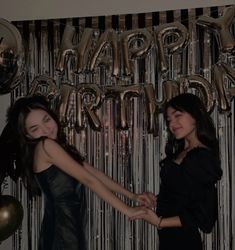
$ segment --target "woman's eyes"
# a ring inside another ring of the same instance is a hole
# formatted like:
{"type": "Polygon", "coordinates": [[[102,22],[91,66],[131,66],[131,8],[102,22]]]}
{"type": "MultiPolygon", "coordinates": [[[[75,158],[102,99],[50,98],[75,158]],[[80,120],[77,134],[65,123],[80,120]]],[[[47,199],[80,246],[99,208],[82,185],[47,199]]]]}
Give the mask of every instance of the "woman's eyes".
{"type": "Polygon", "coordinates": [[[172,121],[169,119],[167,119],[166,122],[169,123],[172,121]]]}
{"type": "Polygon", "coordinates": [[[36,127],[30,130],[31,134],[32,133],[36,132],[38,128],[36,127]]]}
{"type": "Polygon", "coordinates": [[[172,117],[167,119],[167,122],[170,123],[173,118],[177,118],[182,116],[183,115],[182,112],[176,111],[178,112],[175,112],[172,116],[172,117]]]}
{"type": "Polygon", "coordinates": [[[44,120],[46,122],[48,122],[52,119],[50,117],[46,117],[44,120]]]}

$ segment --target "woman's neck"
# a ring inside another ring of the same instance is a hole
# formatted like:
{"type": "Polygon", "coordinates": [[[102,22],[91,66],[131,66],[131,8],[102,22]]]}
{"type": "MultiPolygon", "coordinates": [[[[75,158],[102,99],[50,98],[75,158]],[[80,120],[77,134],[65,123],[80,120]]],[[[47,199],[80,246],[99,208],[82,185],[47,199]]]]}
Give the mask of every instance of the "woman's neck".
{"type": "Polygon", "coordinates": [[[205,146],[197,139],[193,139],[195,140],[185,140],[185,142],[184,151],[188,151],[187,152],[193,149],[194,148],[201,147],[205,146]]]}

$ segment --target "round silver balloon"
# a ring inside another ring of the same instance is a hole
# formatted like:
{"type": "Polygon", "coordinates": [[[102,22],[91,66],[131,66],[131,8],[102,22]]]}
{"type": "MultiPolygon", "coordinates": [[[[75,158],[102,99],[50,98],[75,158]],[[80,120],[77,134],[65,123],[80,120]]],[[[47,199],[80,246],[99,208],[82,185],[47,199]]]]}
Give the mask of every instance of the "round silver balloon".
{"type": "Polygon", "coordinates": [[[17,86],[21,82],[23,73],[22,69],[23,67],[23,61],[22,38],[20,33],[18,29],[12,24],[6,20],[0,18],[0,94],[4,94],[9,92],[17,86]]]}

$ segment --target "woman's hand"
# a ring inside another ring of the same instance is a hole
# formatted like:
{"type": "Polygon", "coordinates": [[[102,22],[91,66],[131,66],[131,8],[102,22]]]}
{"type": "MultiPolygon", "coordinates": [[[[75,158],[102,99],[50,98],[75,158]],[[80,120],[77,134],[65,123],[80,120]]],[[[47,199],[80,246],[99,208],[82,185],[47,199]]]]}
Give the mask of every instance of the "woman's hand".
{"type": "Polygon", "coordinates": [[[147,207],[152,208],[156,207],[157,199],[157,198],[153,193],[149,192],[144,192],[141,194],[135,194],[133,198],[133,200],[134,200],[139,203],[139,204],[147,207]]]}
{"type": "Polygon", "coordinates": [[[135,207],[129,207],[127,217],[128,215],[129,219],[133,218],[137,218],[142,216],[147,212],[147,208],[144,206],[137,206],[135,207]]]}
{"type": "Polygon", "coordinates": [[[129,218],[131,220],[143,219],[144,220],[150,224],[155,225],[153,226],[157,226],[159,222],[160,219],[154,211],[150,209],[146,208],[145,207],[145,212],[143,213],[136,214],[136,215],[129,218]]]}

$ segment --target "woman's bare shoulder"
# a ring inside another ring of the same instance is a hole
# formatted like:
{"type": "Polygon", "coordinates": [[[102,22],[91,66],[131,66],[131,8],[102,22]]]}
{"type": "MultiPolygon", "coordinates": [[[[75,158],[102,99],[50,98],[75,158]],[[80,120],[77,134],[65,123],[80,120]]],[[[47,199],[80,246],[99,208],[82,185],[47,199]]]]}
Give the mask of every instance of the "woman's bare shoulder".
{"type": "Polygon", "coordinates": [[[34,157],[34,170],[35,172],[39,172],[46,169],[47,168],[52,164],[51,160],[51,156],[53,151],[53,145],[57,145],[58,144],[54,141],[48,138],[42,138],[37,144],[35,148],[34,157]]]}
{"type": "Polygon", "coordinates": [[[45,137],[46,138],[42,138],[39,142],[36,147],[36,149],[41,150],[46,150],[46,149],[50,150],[54,148],[55,147],[59,147],[61,148],[60,144],[55,140],[45,137]]]}
{"type": "Polygon", "coordinates": [[[49,161],[53,158],[58,157],[62,154],[60,153],[64,153],[64,149],[60,146],[58,142],[52,139],[48,138],[42,138],[44,139],[40,140],[36,146],[35,151],[35,156],[37,156],[41,157],[47,161],[49,161]]]}

